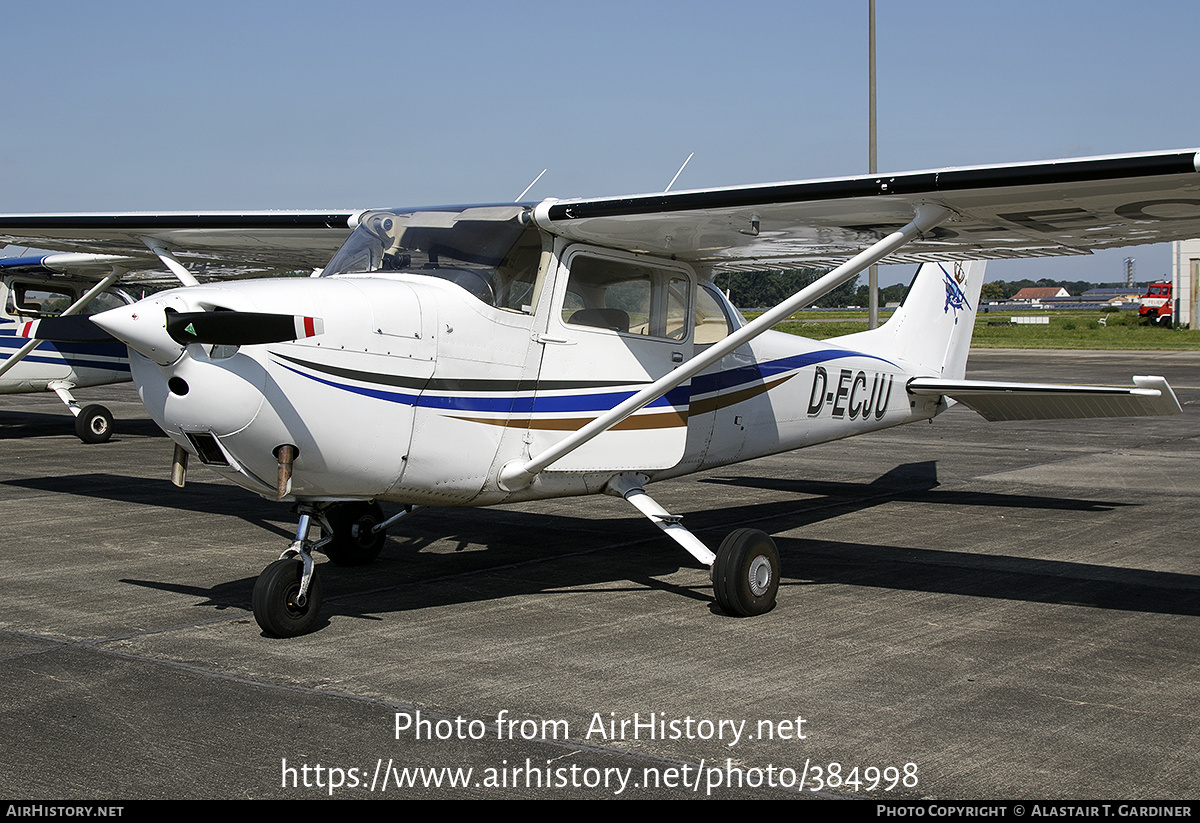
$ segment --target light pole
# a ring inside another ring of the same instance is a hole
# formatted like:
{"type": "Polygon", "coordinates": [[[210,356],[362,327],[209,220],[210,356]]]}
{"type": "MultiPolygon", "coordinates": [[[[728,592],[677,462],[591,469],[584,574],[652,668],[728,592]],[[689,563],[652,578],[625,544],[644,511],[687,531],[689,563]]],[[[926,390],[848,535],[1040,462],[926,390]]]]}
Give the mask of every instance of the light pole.
{"type": "MultiPolygon", "coordinates": [[[[875,0],[868,0],[869,4],[869,173],[873,175],[877,173],[876,71],[875,42],[875,0]]],[[[869,269],[869,329],[876,329],[879,323],[878,265],[872,265],[869,269]]]]}

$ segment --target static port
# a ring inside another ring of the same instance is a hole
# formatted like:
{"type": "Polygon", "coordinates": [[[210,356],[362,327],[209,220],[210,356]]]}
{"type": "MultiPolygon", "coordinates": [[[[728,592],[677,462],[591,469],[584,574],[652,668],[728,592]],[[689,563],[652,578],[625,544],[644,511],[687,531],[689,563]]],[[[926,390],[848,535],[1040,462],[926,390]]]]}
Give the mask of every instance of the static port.
{"type": "Polygon", "coordinates": [[[187,394],[189,390],[189,387],[186,381],[181,378],[176,376],[169,379],[168,384],[169,390],[176,395],[183,396],[187,394]]]}

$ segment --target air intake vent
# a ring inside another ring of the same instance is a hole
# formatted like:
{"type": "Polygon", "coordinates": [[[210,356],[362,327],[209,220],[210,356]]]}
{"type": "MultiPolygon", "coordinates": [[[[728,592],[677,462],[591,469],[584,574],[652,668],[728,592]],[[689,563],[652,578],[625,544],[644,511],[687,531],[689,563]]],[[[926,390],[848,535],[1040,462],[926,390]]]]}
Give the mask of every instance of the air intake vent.
{"type": "Polygon", "coordinates": [[[202,462],[207,465],[229,466],[229,463],[212,433],[199,433],[185,432],[202,462]]]}

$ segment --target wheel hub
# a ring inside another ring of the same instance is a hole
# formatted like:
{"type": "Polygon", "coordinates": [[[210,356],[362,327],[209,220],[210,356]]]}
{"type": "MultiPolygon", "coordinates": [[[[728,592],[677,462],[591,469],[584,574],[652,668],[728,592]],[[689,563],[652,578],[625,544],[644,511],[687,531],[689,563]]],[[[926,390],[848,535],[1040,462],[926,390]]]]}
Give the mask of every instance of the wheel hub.
{"type": "Polygon", "coordinates": [[[771,565],[768,559],[762,555],[758,555],[752,561],[749,568],[749,587],[754,596],[760,597],[768,591],[771,580],[771,565]]]}
{"type": "Polygon", "coordinates": [[[300,594],[300,586],[297,584],[289,590],[286,605],[289,612],[295,616],[301,616],[305,613],[307,604],[307,597],[300,594]]]}

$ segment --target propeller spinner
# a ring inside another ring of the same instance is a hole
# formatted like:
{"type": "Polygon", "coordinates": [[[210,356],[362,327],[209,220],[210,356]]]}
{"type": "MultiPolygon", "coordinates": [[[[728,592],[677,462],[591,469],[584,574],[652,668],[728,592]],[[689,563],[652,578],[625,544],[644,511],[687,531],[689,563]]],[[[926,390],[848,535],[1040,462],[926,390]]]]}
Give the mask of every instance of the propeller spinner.
{"type": "Polygon", "coordinates": [[[179,359],[185,346],[195,343],[201,344],[239,346],[293,341],[324,333],[324,324],[321,318],[280,314],[223,310],[181,312],[152,298],[140,303],[108,311],[93,317],[94,323],[136,351],[162,365],[167,365],[179,359]]]}

